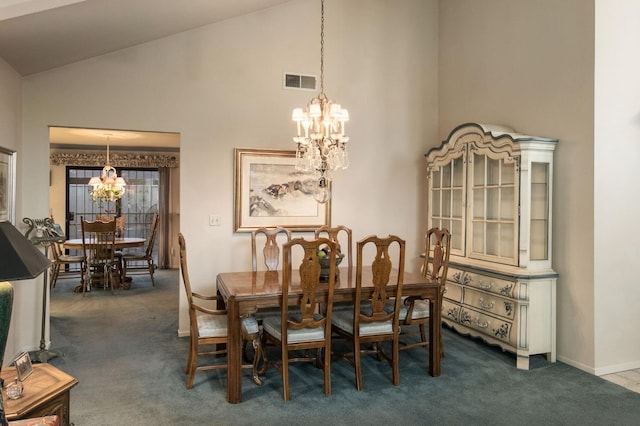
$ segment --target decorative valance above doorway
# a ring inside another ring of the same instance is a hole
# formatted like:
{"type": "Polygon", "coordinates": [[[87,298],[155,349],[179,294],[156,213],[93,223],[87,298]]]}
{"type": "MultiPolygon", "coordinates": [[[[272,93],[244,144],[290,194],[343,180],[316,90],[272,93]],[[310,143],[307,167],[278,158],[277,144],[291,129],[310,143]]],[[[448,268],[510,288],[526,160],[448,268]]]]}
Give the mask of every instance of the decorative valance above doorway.
{"type": "MultiPolygon", "coordinates": [[[[179,160],[178,155],[171,153],[166,154],[160,153],[122,153],[112,152],[110,155],[110,162],[115,167],[124,168],[158,168],[165,167],[172,168],[179,167],[179,160]]],[[[50,152],[50,164],[57,166],[101,166],[105,164],[106,158],[106,154],[102,152],[86,152],[60,151],[60,152],[50,152]]]]}

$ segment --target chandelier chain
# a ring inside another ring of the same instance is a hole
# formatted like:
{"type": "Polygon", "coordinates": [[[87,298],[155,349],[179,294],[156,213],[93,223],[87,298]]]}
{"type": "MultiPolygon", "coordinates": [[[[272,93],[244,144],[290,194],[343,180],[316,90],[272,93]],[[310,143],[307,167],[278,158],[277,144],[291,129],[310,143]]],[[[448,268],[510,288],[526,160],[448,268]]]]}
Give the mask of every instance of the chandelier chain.
{"type": "Polygon", "coordinates": [[[293,140],[296,144],[296,170],[304,172],[313,172],[318,183],[312,188],[313,195],[317,202],[324,203],[330,199],[330,185],[331,173],[336,170],[346,169],[349,164],[347,145],[349,138],[345,133],[345,123],[350,120],[348,110],[327,98],[324,91],[324,0],[321,0],[320,53],[320,90],[317,96],[310,100],[305,108],[295,108],[292,112],[292,120],[296,123],[297,133],[293,140]]]}
{"type": "Polygon", "coordinates": [[[324,96],[324,0],[321,0],[321,41],[320,46],[321,44],[320,53],[320,94],[324,96]]]}

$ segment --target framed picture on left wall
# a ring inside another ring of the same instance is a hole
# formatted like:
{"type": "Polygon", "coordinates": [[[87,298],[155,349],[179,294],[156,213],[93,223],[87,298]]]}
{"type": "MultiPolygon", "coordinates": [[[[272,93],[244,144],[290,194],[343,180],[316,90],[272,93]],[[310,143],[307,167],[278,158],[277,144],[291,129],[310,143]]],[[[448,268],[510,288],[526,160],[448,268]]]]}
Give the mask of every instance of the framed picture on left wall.
{"type": "Polygon", "coordinates": [[[16,152],[0,146],[0,222],[4,221],[8,221],[15,224],[15,204],[16,172],[16,152]]]}

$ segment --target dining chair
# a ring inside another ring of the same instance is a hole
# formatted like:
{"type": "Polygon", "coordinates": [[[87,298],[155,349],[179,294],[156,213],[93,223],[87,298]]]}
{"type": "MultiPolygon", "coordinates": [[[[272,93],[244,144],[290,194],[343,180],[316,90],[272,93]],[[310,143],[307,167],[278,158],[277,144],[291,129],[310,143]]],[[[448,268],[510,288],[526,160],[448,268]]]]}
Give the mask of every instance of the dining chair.
{"type": "Polygon", "coordinates": [[[80,285],[84,288],[85,270],[85,259],[84,255],[73,255],[65,253],[61,243],[53,242],[51,245],[51,251],[53,259],[53,263],[51,275],[51,287],[55,288],[58,279],[62,276],[80,276],[81,281],[80,285]]]}
{"type": "Polygon", "coordinates": [[[351,270],[353,261],[352,250],[352,230],[346,226],[340,225],[333,227],[325,225],[314,230],[315,239],[324,236],[325,236],[336,243],[339,250],[344,254],[343,251],[346,245],[347,247],[346,253],[347,265],[351,270]],[[346,236],[341,237],[342,233],[346,236]],[[344,240],[346,237],[346,244],[344,240]],[[342,238],[342,244],[340,241],[342,238]]]}
{"type": "Polygon", "coordinates": [[[263,321],[263,340],[272,342],[281,349],[281,361],[275,365],[281,371],[283,383],[283,400],[290,401],[289,364],[295,362],[313,362],[324,370],[324,395],[331,395],[330,363],[331,359],[331,324],[332,306],[335,283],[335,243],[325,238],[316,239],[311,241],[296,237],[283,245],[282,295],[280,316],[268,316],[263,321]],[[318,251],[324,244],[331,248],[331,259],[330,274],[327,283],[320,283],[320,266],[318,251]],[[328,290],[326,298],[327,309],[324,315],[318,313],[318,308],[321,298],[316,296],[316,291],[320,285],[326,285],[328,290]],[[293,284],[292,257],[300,255],[301,261],[299,269],[295,274],[299,279],[299,284],[293,284]],[[307,356],[310,349],[317,349],[314,357],[307,356]]]}
{"type": "MultiPolygon", "coordinates": [[[[351,272],[353,264],[352,245],[353,247],[352,238],[352,230],[346,226],[340,225],[333,227],[325,225],[314,230],[315,239],[324,236],[332,241],[336,243],[337,247],[342,254],[346,254],[343,251],[345,247],[347,248],[346,252],[347,266],[351,272]]],[[[352,309],[353,304],[350,302],[336,302],[333,307],[333,311],[345,309],[352,309]]],[[[325,307],[321,305],[322,311],[325,307]]]]}
{"type": "Polygon", "coordinates": [[[118,269],[119,265],[114,256],[114,247],[116,228],[116,222],[112,220],[107,222],[97,221],[90,222],[81,217],[81,226],[83,251],[85,266],[85,284],[82,289],[84,297],[86,291],[100,283],[106,289],[110,286],[113,294],[114,290],[114,283],[120,286],[120,274],[118,269]]]}
{"type": "Polygon", "coordinates": [[[148,271],[153,286],[155,287],[154,273],[157,266],[154,262],[153,253],[155,239],[159,221],[159,217],[158,213],[154,213],[151,223],[149,236],[147,245],[143,253],[137,252],[123,252],[121,257],[123,272],[123,277],[127,277],[129,272],[133,270],[148,271]]]}
{"type": "Polygon", "coordinates": [[[258,244],[264,238],[264,245],[262,250],[264,265],[268,271],[274,271],[278,269],[280,263],[281,253],[281,244],[291,241],[291,232],[288,228],[280,227],[270,228],[262,227],[256,229],[251,232],[252,254],[252,270],[257,271],[259,267],[258,264],[258,244]]]}
{"type": "MultiPolygon", "coordinates": [[[[448,270],[451,234],[447,229],[440,229],[436,227],[428,229],[425,235],[425,252],[421,273],[427,280],[439,282],[440,287],[440,301],[442,302],[448,270]]],[[[408,349],[421,346],[428,347],[429,343],[426,337],[426,327],[429,323],[430,317],[429,300],[421,296],[411,296],[403,298],[400,308],[399,318],[403,336],[415,333],[410,326],[417,326],[419,331],[419,341],[410,341],[401,340],[400,350],[408,349]]],[[[385,308],[386,312],[391,312],[396,308],[392,302],[387,302],[385,308]]],[[[440,357],[444,357],[444,350],[441,343],[440,357]]]]}
{"type": "MultiPolygon", "coordinates": [[[[282,244],[291,241],[291,231],[283,227],[275,227],[271,228],[261,227],[251,231],[252,272],[261,269],[265,269],[268,271],[277,271],[280,266],[282,244]],[[261,247],[262,257],[258,254],[258,247],[261,247]],[[262,263],[258,260],[262,258],[262,263]]],[[[264,318],[275,315],[279,317],[281,310],[279,307],[260,308],[254,314],[260,326],[264,318]]],[[[249,359],[247,348],[248,344],[243,347],[243,357],[245,360],[249,359]]],[[[266,371],[266,363],[258,374],[264,375],[266,371]]]]}
{"type": "MultiPolygon", "coordinates": [[[[192,389],[195,373],[198,370],[227,369],[227,363],[217,363],[202,365],[198,365],[198,356],[203,355],[211,355],[215,356],[226,354],[226,346],[228,342],[227,311],[214,308],[213,304],[222,299],[220,295],[204,295],[192,291],[187,264],[187,252],[185,238],[181,232],[178,237],[180,252],[180,259],[181,273],[189,307],[190,329],[190,342],[187,362],[184,374],[188,374],[187,389],[192,389]],[[215,349],[207,350],[211,345],[215,345],[215,349]],[[224,349],[219,349],[217,345],[223,345],[224,349]],[[204,306],[211,303],[212,307],[204,306]]],[[[253,316],[242,318],[242,330],[243,340],[252,342],[255,350],[253,364],[244,364],[241,368],[252,368],[252,380],[258,385],[263,385],[258,375],[258,365],[261,357],[266,364],[266,359],[261,345],[260,330],[257,322],[253,316]]]]}
{"type": "Polygon", "coordinates": [[[390,313],[385,311],[385,305],[392,297],[389,287],[395,286],[397,295],[402,295],[405,255],[405,241],[396,236],[391,235],[385,238],[370,236],[357,242],[356,281],[356,289],[353,309],[335,311],[332,320],[333,332],[353,343],[352,351],[337,355],[355,368],[357,391],[363,390],[361,359],[362,354],[376,353],[378,359],[385,358],[391,365],[394,385],[399,386],[399,338],[400,330],[398,313],[400,309],[401,297],[395,298],[395,310],[390,313]],[[371,264],[371,282],[363,283],[363,254],[370,244],[375,246],[375,255],[371,264]],[[372,287],[372,295],[363,300],[362,291],[363,286],[372,287]],[[391,341],[391,354],[384,352],[382,342],[391,341]],[[391,279],[392,268],[396,268],[394,280],[391,279]]]}

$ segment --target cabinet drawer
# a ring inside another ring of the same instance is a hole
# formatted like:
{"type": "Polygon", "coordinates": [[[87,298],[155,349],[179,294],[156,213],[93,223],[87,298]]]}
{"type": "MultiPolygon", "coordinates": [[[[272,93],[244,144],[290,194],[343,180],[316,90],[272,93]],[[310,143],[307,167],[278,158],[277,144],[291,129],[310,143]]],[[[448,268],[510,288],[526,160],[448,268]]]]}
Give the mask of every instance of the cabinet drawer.
{"type": "Polygon", "coordinates": [[[488,276],[473,272],[464,271],[454,268],[449,268],[448,273],[448,279],[456,283],[481,289],[485,291],[501,295],[507,297],[517,297],[515,289],[515,281],[512,281],[488,276]]]}
{"type": "Polygon", "coordinates": [[[462,288],[460,285],[447,281],[445,284],[444,297],[450,300],[458,302],[462,302],[462,288]]]}
{"type": "Polygon", "coordinates": [[[459,314],[461,309],[460,305],[451,302],[445,298],[443,298],[442,305],[442,315],[441,313],[443,319],[447,319],[458,322],[459,314]]]}
{"type": "Polygon", "coordinates": [[[460,314],[458,322],[470,328],[492,337],[498,340],[506,342],[515,347],[517,342],[516,329],[513,322],[502,319],[477,311],[466,306],[462,306],[460,310],[460,314]]]}
{"type": "Polygon", "coordinates": [[[504,317],[510,320],[513,320],[515,313],[515,304],[514,300],[501,297],[491,293],[482,292],[478,290],[470,288],[464,288],[464,304],[492,314],[504,317]]]}

